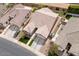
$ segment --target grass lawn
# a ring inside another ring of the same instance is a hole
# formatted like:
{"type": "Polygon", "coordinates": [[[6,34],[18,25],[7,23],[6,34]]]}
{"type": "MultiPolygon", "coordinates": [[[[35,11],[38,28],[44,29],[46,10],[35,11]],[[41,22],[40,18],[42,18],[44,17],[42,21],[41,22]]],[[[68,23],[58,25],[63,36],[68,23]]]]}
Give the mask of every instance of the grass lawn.
{"type": "Polygon", "coordinates": [[[32,40],[29,45],[30,46],[31,46],[34,40],[32,40]]]}
{"type": "Polygon", "coordinates": [[[24,36],[18,41],[25,43],[26,44],[29,40],[30,38],[24,36]]]}
{"type": "Polygon", "coordinates": [[[70,13],[79,14],[79,4],[71,4],[68,9],[69,14],[70,13]]]}
{"type": "Polygon", "coordinates": [[[61,11],[59,12],[59,16],[64,16],[66,13],[67,12],[61,11]]]}

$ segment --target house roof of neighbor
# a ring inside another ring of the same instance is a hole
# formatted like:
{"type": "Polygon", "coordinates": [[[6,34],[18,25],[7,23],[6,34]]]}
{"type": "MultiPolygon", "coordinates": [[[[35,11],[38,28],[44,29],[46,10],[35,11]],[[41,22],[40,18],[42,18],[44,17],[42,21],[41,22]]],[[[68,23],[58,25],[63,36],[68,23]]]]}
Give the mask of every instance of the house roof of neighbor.
{"type": "Polygon", "coordinates": [[[30,13],[32,9],[31,8],[31,7],[20,5],[22,4],[18,4],[16,5],[8,12],[0,19],[0,23],[5,24],[6,24],[6,23],[9,19],[9,17],[13,17],[12,18],[10,22],[12,24],[14,24],[18,26],[19,28],[21,26],[26,19],[24,18],[28,15],[29,11],[30,13]]]}
{"type": "Polygon", "coordinates": [[[52,7],[56,7],[64,9],[69,9],[67,8],[71,5],[67,3],[44,3],[44,5],[51,6],[52,7]]]}
{"type": "Polygon", "coordinates": [[[17,26],[21,27],[22,24],[27,20],[26,17],[27,17],[29,12],[31,11],[27,9],[14,9],[18,12],[17,13],[14,19],[13,19],[9,22],[12,24],[18,25],[17,26]]]}
{"type": "Polygon", "coordinates": [[[71,17],[71,18],[68,23],[67,23],[63,29],[60,33],[59,36],[55,42],[56,43],[62,47],[64,49],[66,47],[67,43],[71,43],[72,46],[71,47],[70,52],[75,54],[78,55],[79,55],[78,51],[79,53],[79,49],[76,49],[79,47],[77,47],[79,44],[79,24],[78,26],[79,22],[79,17],[71,17]],[[75,47],[75,48],[74,49],[74,47],[75,47]]]}

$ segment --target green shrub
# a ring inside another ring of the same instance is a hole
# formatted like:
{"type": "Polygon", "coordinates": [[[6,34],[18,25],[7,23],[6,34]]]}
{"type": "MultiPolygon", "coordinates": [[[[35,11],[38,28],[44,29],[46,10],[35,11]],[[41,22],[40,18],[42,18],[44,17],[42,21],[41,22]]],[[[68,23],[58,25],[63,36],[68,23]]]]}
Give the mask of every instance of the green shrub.
{"type": "Polygon", "coordinates": [[[32,12],[34,12],[39,8],[34,7],[32,8],[32,12]]]}
{"type": "Polygon", "coordinates": [[[68,9],[68,12],[71,13],[79,14],[79,5],[77,4],[71,4],[68,9]]]}
{"type": "Polygon", "coordinates": [[[59,12],[59,16],[64,16],[66,13],[67,12],[61,11],[59,12]]]}
{"type": "Polygon", "coordinates": [[[29,45],[30,46],[31,46],[34,40],[32,40],[29,45]]]}
{"type": "Polygon", "coordinates": [[[29,40],[29,38],[24,36],[19,40],[19,41],[26,44],[29,40]]]}
{"type": "Polygon", "coordinates": [[[70,15],[66,15],[66,19],[70,19],[72,16],[70,15]]]}

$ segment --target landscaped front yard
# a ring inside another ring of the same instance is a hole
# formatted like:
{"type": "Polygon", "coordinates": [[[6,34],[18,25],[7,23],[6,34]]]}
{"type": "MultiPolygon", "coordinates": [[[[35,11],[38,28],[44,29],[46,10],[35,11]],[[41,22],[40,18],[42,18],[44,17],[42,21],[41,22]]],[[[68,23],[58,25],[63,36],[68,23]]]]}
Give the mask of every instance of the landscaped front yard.
{"type": "Polygon", "coordinates": [[[29,45],[30,46],[31,46],[34,40],[32,40],[29,45]]]}
{"type": "Polygon", "coordinates": [[[30,38],[29,38],[25,36],[22,37],[22,39],[21,37],[19,41],[25,44],[27,44],[27,42],[28,42],[30,38]]]}

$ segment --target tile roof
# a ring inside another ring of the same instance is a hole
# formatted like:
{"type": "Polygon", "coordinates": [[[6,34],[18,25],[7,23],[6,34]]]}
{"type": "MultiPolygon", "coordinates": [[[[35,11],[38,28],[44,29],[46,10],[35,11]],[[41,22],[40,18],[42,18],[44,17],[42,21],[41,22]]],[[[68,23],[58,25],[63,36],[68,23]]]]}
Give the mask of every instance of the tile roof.
{"type": "Polygon", "coordinates": [[[32,33],[35,28],[35,24],[32,22],[28,24],[27,23],[27,27],[26,25],[23,30],[29,32],[27,33],[32,33]]]}
{"type": "Polygon", "coordinates": [[[50,16],[54,17],[52,16],[57,17],[58,15],[58,14],[47,8],[43,8],[36,11],[37,12],[50,16]]]}
{"type": "Polygon", "coordinates": [[[40,34],[44,37],[47,38],[50,31],[48,29],[46,25],[43,26],[39,28],[38,29],[35,33],[40,34]]]}
{"type": "Polygon", "coordinates": [[[17,7],[21,7],[20,8],[24,6],[20,4],[19,4],[17,5],[16,5],[8,12],[0,19],[0,23],[6,24],[5,23],[7,20],[8,22],[9,16],[12,16],[16,14],[18,12],[14,9],[17,7]]]}
{"type": "Polygon", "coordinates": [[[25,21],[24,17],[25,19],[25,15],[26,17],[27,15],[31,10],[31,8],[26,6],[20,5],[22,4],[18,4],[16,5],[8,12],[0,19],[0,23],[5,24],[6,24],[6,21],[8,21],[9,17],[13,17],[13,19],[9,22],[16,25],[20,27],[23,23],[25,21]],[[14,17],[15,16],[17,17],[14,17]]]}
{"type": "Polygon", "coordinates": [[[27,15],[31,10],[23,9],[16,9],[17,11],[16,17],[9,22],[12,24],[14,24],[18,26],[18,27],[22,27],[20,26],[26,21],[24,20],[28,20],[25,18],[27,15]]]}
{"type": "Polygon", "coordinates": [[[77,50],[76,50],[72,47],[79,48],[77,47],[75,46],[77,45],[78,47],[79,43],[79,17],[72,17],[63,29],[60,33],[58,38],[56,39],[55,44],[56,42],[59,46],[60,44],[60,48],[61,46],[64,50],[68,42],[72,44],[72,46],[70,50],[70,51],[74,51],[71,53],[74,53],[75,52],[78,56],[79,54],[76,53],[79,52],[79,49],[77,50]]]}
{"type": "MultiPolygon", "coordinates": [[[[45,31],[44,34],[46,32],[45,29],[42,29],[43,28],[43,25],[47,29],[47,33],[48,33],[48,31],[50,31],[53,26],[56,20],[56,18],[58,17],[58,14],[53,12],[49,8],[43,8],[36,11],[31,15],[31,19],[29,23],[33,22],[35,24],[35,27],[37,27],[39,30],[41,27],[42,31],[45,31]]],[[[48,35],[46,34],[46,36],[44,35],[45,37],[48,35]]],[[[38,31],[41,32],[41,30],[38,31]]],[[[42,32],[43,33],[43,32],[42,32]]]]}

